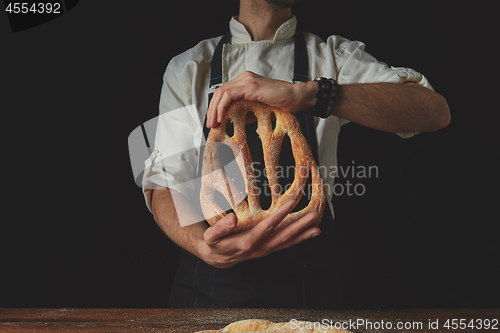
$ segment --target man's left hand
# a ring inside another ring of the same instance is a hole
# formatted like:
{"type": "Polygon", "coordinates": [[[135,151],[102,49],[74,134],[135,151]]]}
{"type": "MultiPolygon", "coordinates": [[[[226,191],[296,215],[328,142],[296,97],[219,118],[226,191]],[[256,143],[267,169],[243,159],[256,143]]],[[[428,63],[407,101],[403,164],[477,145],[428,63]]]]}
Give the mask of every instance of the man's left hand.
{"type": "MultiPolygon", "coordinates": [[[[224,84],[215,90],[207,112],[207,128],[213,128],[225,121],[226,113],[226,108],[235,100],[242,99],[261,102],[288,112],[295,113],[311,108],[314,104],[316,100],[315,95],[318,89],[317,83],[313,81],[305,83],[292,83],[284,81],[267,78],[249,71],[245,71],[234,79],[224,84]]],[[[247,117],[247,122],[251,122],[256,120],[247,117]]]]}

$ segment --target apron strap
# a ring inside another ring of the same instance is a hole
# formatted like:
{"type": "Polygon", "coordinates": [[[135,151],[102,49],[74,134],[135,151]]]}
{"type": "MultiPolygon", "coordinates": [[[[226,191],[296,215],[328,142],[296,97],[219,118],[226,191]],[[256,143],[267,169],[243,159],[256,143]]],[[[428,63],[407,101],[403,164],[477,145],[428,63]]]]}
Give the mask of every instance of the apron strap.
{"type": "Polygon", "coordinates": [[[297,25],[294,37],[294,69],[293,82],[309,82],[309,68],[308,53],[304,35],[297,25]]]}
{"type": "MultiPolygon", "coordinates": [[[[210,83],[209,87],[211,88],[218,85],[222,83],[222,55],[223,45],[229,43],[231,35],[230,30],[228,30],[218,43],[214,51],[211,64],[211,72],[210,83]]],[[[210,97],[209,100],[210,103],[210,97]]]]}
{"type": "MultiPolygon", "coordinates": [[[[294,69],[293,82],[306,82],[310,81],[309,74],[309,64],[307,47],[304,34],[297,25],[294,37],[294,69]]],[[[307,115],[303,112],[295,114],[300,123],[305,137],[310,147],[317,165],[319,165],[318,147],[313,116],[307,115]]]]}

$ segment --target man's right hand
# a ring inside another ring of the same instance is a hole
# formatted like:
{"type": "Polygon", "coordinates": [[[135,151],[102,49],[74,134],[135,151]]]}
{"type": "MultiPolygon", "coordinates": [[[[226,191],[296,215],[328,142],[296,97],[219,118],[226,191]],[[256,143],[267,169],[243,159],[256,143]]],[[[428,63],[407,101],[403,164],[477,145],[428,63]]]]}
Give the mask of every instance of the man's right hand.
{"type": "Polygon", "coordinates": [[[238,220],[234,214],[229,214],[212,227],[208,227],[206,222],[196,223],[182,227],[176,213],[181,212],[188,221],[203,221],[203,217],[198,215],[189,202],[181,193],[167,188],[155,187],[152,197],[152,210],[156,221],[160,227],[171,240],[181,247],[214,267],[223,268],[230,267],[242,261],[265,256],[272,252],[284,249],[320,234],[320,229],[312,226],[319,216],[315,213],[311,212],[292,224],[282,229],[276,230],[277,225],[292,211],[294,206],[293,202],[287,202],[277,211],[251,229],[241,233],[231,234],[238,220]]]}
{"type": "Polygon", "coordinates": [[[311,238],[319,235],[321,231],[318,227],[310,227],[318,218],[317,213],[309,213],[296,222],[280,230],[276,230],[277,225],[292,211],[294,204],[292,201],[286,203],[277,211],[251,229],[240,233],[232,234],[231,233],[237,223],[237,217],[232,213],[227,215],[214,226],[208,228],[204,233],[198,249],[198,254],[202,260],[211,265],[218,268],[228,268],[240,262],[251,259],[265,256],[275,251],[281,250],[311,238]]]}

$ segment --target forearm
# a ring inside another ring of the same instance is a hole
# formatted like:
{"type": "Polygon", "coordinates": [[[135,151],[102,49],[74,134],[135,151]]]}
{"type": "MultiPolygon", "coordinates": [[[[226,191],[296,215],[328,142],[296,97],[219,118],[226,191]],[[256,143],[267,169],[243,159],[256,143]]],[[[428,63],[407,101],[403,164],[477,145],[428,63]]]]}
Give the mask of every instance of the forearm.
{"type": "Polygon", "coordinates": [[[339,91],[337,102],[335,106],[334,115],[365,126],[389,132],[411,132],[434,131],[447,126],[449,119],[449,111],[445,99],[440,95],[418,84],[376,83],[374,84],[364,84],[342,85],[339,91]]]}
{"type": "Polygon", "coordinates": [[[158,225],[171,240],[179,246],[184,249],[199,257],[199,252],[200,242],[203,241],[203,234],[207,228],[206,223],[197,223],[186,226],[181,226],[177,213],[181,213],[187,215],[193,215],[187,217],[192,221],[196,220],[201,221],[205,220],[197,214],[183,195],[176,191],[161,187],[158,187],[153,190],[152,205],[152,211],[155,219],[158,225]]]}
{"type": "Polygon", "coordinates": [[[316,236],[320,233],[319,229],[313,226],[318,214],[310,213],[288,227],[270,233],[269,230],[275,230],[280,222],[290,213],[294,206],[292,201],[285,204],[276,212],[269,216],[252,229],[236,234],[231,234],[237,223],[236,215],[232,213],[228,214],[210,229],[205,223],[197,223],[187,226],[181,226],[176,213],[191,214],[190,218],[196,218],[194,211],[183,195],[173,190],[158,188],[153,191],[152,208],[155,219],[160,227],[172,241],[214,267],[223,268],[230,267],[242,261],[264,256],[272,252],[286,248],[316,236]]]}
{"type": "MultiPolygon", "coordinates": [[[[447,126],[450,119],[449,109],[445,99],[440,95],[426,88],[414,83],[372,83],[370,84],[351,84],[339,85],[335,106],[332,115],[372,128],[389,132],[406,133],[411,132],[434,131],[447,126]]],[[[305,87],[306,95],[304,102],[306,108],[312,106],[317,99],[313,96],[317,90],[317,82],[308,82],[305,87]]]]}

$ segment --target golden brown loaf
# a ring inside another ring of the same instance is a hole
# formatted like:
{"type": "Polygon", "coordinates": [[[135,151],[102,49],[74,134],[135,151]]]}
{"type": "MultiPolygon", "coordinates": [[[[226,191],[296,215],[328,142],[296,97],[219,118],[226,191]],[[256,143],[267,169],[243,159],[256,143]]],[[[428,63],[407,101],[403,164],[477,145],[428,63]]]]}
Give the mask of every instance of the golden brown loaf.
{"type": "Polygon", "coordinates": [[[258,102],[253,102],[242,100],[236,100],[227,109],[226,121],[211,130],[208,137],[203,159],[202,180],[200,195],[201,207],[206,220],[213,226],[227,214],[215,202],[214,191],[218,191],[223,194],[233,209],[238,219],[238,224],[234,232],[239,232],[250,229],[271,214],[277,211],[282,204],[290,200],[298,203],[302,195],[310,172],[312,181],[312,194],[308,206],[301,210],[290,214],[279,224],[278,229],[286,226],[298,220],[309,212],[317,212],[320,216],[317,225],[321,219],[326,201],[324,183],[309,146],[301,131],[300,125],[294,115],[258,102]],[[245,123],[246,114],[251,111],[255,114],[258,124],[257,132],[262,142],[267,175],[271,193],[272,203],[268,210],[262,210],[259,201],[259,190],[246,138],[245,123]],[[285,135],[289,136],[295,161],[295,179],[283,195],[278,181],[279,159],[282,141],[285,135]],[[244,199],[243,193],[238,189],[233,180],[226,175],[221,167],[218,155],[220,144],[226,144],[232,149],[245,183],[245,187],[248,194],[248,204],[244,199]],[[234,134],[230,137],[226,132],[227,122],[233,122],[234,134]],[[273,114],[276,119],[276,125],[273,130],[271,121],[273,114]]]}

